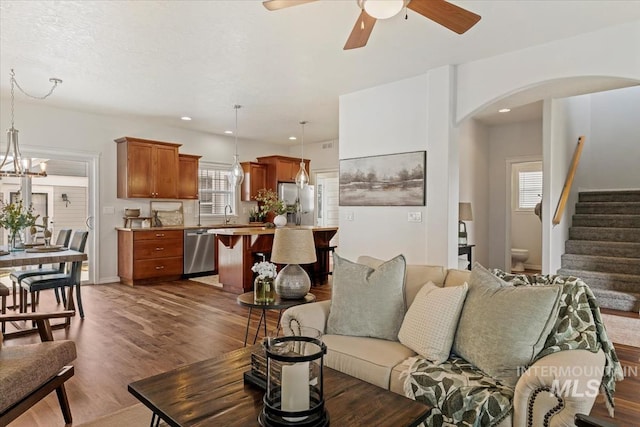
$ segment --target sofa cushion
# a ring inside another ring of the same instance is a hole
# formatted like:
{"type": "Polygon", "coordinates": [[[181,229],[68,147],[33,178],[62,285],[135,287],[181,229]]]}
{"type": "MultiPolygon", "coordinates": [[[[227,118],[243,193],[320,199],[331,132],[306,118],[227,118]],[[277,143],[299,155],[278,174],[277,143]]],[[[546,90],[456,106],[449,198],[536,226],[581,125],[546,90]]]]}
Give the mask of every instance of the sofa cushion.
{"type": "Polygon", "coordinates": [[[561,290],[560,286],[512,286],[491,274],[487,269],[476,263],[473,268],[466,299],[459,321],[453,348],[454,352],[468,361],[489,375],[514,387],[521,372],[532,363],[536,356],[542,349],[546,339],[554,324],[557,316],[561,290]]]}
{"type": "Polygon", "coordinates": [[[409,357],[416,355],[412,350],[397,342],[365,337],[355,337],[339,335],[324,335],[322,339],[327,347],[327,353],[325,357],[325,365],[344,373],[358,378],[385,389],[389,389],[391,372],[394,367],[409,357]]]}
{"type": "Polygon", "coordinates": [[[0,412],[5,410],[57,374],[66,365],[72,362],[76,357],[76,349],[74,341],[52,341],[43,343],[13,346],[4,346],[0,352],[0,402],[0,412]]]}
{"type": "Polygon", "coordinates": [[[422,287],[407,312],[398,335],[399,341],[426,359],[437,364],[445,362],[449,357],[461,310],[463,306],[468,287],[466,283],[461,286],[455,286],[447,288],[441,288],[430,282],[422,287]]]}
{"type": "Polygon", "coordinates": [[[448,269],[446,277],[444,281],[444,286],[446,287],[457,286],[461,285],[470,281],[470,276],[471,272],[470,270],[448,269]]]}
{"type": "Polygon", "coordinates": [[[352,262],[334,254],[334,264],[331,307],[327,322],[327,334],[372,337],[396,341],[398,332],[403,320],[405,311],[404,294],[404,280],[406,264],[405,259],[402,255],[397,256],[374,269],[365,265],[352,262]]]}
{"type": "MultiPolygon", "coordinates": [[[[406,266],[405,285],[405,301],[406,307],[410,307],[416,295],[425,283],[431,281],[436,285],[442,287],[445,282],[445,278],[447,275],[447,269],[441,266],[434,266],[409,264],[406,266]]],[[[373,268],[376,268],[386,261],[368,256],[360,256],[356,262],[366,265],[373,268]]]]}

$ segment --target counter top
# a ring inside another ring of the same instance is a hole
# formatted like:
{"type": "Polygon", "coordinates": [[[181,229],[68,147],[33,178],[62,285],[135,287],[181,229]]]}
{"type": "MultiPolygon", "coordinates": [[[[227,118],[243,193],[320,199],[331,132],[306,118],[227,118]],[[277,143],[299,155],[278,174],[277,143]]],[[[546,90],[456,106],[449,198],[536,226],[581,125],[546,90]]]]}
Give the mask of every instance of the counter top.
{"type": "Polygon", "coordinates": [[[138,227],[130,228],[132,227],[116,227],[115,229],[119,231],[130,231],[134,232],[145,231],[160,231],[177,230],[181,231],[185,230],[212,229],[222,229],[245,228],[255,228],[256,226],[248,224],[213,224],[209,225],[205,225],[175,226],[153,227],[146,228],[138,227]]]}
{"type": "MultiPolygon", "coordinates": [[[[253,227],[220,228],[216,228],[208,230],[208,233],[221,235],[232,236],[263,235],[275,234],[276,227],[266,228],[268,227],[257,227],[251,226],[253,227]]],[[[307,226],[293,226],[289,228],[308,229],[315,231],[337,231],[339,227],[329,227],[307,226]]]]}

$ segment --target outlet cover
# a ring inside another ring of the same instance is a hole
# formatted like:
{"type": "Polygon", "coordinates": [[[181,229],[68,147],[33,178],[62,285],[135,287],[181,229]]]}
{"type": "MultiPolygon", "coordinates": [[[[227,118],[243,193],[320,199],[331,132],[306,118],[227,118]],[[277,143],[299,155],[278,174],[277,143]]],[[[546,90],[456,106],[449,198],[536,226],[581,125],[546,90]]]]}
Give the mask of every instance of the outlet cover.
{"type": "Polygon", "coordinates": [[[418,222],[416,223],[422,222],[422,213],[420,212],[409,212],[408,215],[408,222],[418,222]]]}
{"type": "Polygon", "coordinates": [[[349,221],[353,221],[354,219],[354,212],[350,211],[352,212],[348,212],[346,218],[349,221]]]}

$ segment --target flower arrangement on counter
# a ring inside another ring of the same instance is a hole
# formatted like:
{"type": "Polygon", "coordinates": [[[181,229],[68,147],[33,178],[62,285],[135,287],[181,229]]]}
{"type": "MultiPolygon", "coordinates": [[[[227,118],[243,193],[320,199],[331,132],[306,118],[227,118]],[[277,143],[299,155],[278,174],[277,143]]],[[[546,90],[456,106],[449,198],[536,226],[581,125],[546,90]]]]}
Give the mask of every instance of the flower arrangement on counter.
{"type": "Polygon", "coordinates": [[[258,193],[255,199],[258,203],[259,209],[263,213],[265,217],[268,212],[272,212],[276,215],[284,215],[287,211],[287,207],[284,201],[278,199],[278,197],[274,190],[270,189],[263,189],[258,190],[258,193]]]}

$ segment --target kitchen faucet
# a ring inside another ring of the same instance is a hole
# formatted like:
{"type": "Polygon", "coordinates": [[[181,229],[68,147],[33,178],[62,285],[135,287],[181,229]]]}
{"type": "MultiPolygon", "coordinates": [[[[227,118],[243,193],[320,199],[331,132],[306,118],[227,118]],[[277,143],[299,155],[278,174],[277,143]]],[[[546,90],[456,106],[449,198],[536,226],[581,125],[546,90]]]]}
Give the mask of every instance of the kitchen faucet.
{"type": "Polygon", "coordinates": [[[230,220],[231,219],[227,217],[227,208],[229,208],[229,214],[233,213],[232,212],[232,209],[230,205],[225,205],[224,210],[224,222],[225,224],[229,224],[230,220]]]}

